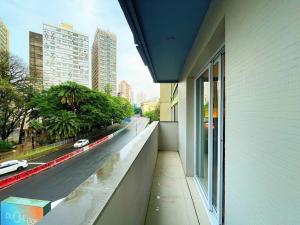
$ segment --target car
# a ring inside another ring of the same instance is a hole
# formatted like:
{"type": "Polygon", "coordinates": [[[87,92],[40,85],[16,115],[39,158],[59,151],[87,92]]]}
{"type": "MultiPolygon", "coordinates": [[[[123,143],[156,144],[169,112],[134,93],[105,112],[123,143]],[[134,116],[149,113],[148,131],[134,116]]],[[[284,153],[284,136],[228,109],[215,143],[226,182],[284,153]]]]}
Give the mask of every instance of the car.
{"type": "Polygon", "coordinates": [[[88,144],[89,144],[89,140],[87,139],[81,139],[77,141],[76,141],[73,146],[75,147],[73,148],[79,148],[84,146],[88,144]]]}
{"type": "Polygon", "coordinates": [[[11,161],[2,162],[0,165],[0,175],[1,175],[15,171],[19,171],[27,167],[28,165],[28,164],[27,160],[9,160],[11,161]]]}

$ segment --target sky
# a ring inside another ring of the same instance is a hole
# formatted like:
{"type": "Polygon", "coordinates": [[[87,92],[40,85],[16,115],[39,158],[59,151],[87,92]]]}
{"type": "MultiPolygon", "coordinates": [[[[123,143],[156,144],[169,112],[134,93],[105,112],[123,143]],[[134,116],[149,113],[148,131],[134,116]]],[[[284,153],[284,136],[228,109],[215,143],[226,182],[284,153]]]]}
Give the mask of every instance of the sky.
{"type": "MultiPolygon", "coordinates": [[[[159,85],[154,83],[148,69],[144,64],[137,51],[134,43],[133,36],[117,0],[25,0],[0,0],[0,17],[10,31],[10,52],[22,58],[27,65],[29,60],[29,31],[42,33],[42,27],[43,23],[48,23],[54,25],[58,25],[62,22],[68,23],[73,25],[75,30],[89,35],[89,44],[91,48],[93,41],[95,32],[97,27],[107,30],[116,34],[117,38],[117,81],[126,80],[131,86],[135,95],[141,92],[145,93],[148,98],[159,97],[159,85]]],[[[91,55],[89,59],[91,62],[91,55]]]]}

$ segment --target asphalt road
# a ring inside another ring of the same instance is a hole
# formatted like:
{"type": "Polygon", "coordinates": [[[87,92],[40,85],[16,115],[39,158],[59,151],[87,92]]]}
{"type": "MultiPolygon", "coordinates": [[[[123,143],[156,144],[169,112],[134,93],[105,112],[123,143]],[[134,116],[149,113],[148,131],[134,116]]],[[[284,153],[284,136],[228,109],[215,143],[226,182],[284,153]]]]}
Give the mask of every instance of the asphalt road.
{"type": "Polygon", "coordinates": [[[4,189],[0,190],[0,201],[10,196],[55,201],[65,197],[103,165],[107,158],[116,152],[120,151],[127,143],[135,137],[137,133],[141,132],[144,128],[147,121],[145,118],[138,118],[131,123],[129,127],[110,140],[98,146],[94,149],[76,157],[57,166],[26,179],[4,189]]]}
{"type": "MultiPolygon", "coordinates": [[[[33,168],[39,165],[40,164],[48,162],[73,151],[76,150],[73,146],[71,146],[64,149],[53,152],[35,159],[28,162],[29,164],[27,168],[21,171],[25,171],[33,168]]],[[[111,130],[103,131],[99,132],[99,134],[88,137],[87,138],[90,142],[91,143],[113,132],[117,129],[118,129],[118,126],[116,126],[115,127],[110,129],[111,130]]],[[[4,179],[6,178],[17,174],[21,172],[19,171],[15,171],[10,173],[4,174],[0,176],[0,180],[4,179]]],[[[119,125],[120,128],[122,126],[120,125],[119,125]]],[[[71,143],[72,145],[74,144],[72,143],[71,143]]]]}

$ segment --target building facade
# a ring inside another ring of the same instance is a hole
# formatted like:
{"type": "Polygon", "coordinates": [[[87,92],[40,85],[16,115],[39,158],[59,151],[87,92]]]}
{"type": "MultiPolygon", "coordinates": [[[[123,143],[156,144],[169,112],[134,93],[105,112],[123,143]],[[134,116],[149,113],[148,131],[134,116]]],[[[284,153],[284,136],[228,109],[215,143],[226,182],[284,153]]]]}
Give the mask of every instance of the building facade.
{"type": "Polygon", "coordinates": [[[95,33],[94,40],[92,47],[92,88],[103,92],[107,89],[110,89],[112,95],[116,95],[117,78],[116,67],[116,41],[117,43],[116,35],[110,32],[105,31],[98,28],[95,33]]]}
{"type": "Polygon", "coordinates": [[[178,121],[178,84],[176,83],[161,83],[160,86],[160,99],[159,103],[160,109],[160,121],[178,121]]]}
{"type": "Polygon", "coordinates": [[[139,108],[140,107],[142,102],[146,101],[147,97],[145,93],[144,92],[140,92],[136,94],[136,104],[139,108]]]}
{"type": "Polygon", "coordinates": [[[149,101],[145,101],[141,103],[141,107],[142,113],[144,113],[155,110],[159,105],[158,101],[154,100],[147,100],[149,101]]]}
{"type": "Polygon", "coordinates": [[[47,24],[43,24],[43,85],[45,89],[49,89],[52,85],[56,85],[68,81],[73,81],[79,84],[89,87],[89,44],[88,35],[83,34],[73,30],[73,26],[63,23],[59,26],[55,26],[47,24]]]}
{"type": "Polygon", "coordinates": [[[40,90],[43,89],[43,35],[38,33],[32,32],[30,30],[29,35],[29,73],[32,78],[33,78],[33,82],[36,88],[40,90]]]}
{"type": "Polygon", "coordinates": [[[8,29],[2,20],[0,18],[0,52],[4,51],[5,52],[9,52],[9,33],[8,29]]]}
{"type": "Polygon", "coordinates": [[[126,99],[131,103],[133,103],[133,92],[131,86],[124,80],[122,80],[119,84],[119,93],[118,93],[120,97],[122,97],[126,99]]]}

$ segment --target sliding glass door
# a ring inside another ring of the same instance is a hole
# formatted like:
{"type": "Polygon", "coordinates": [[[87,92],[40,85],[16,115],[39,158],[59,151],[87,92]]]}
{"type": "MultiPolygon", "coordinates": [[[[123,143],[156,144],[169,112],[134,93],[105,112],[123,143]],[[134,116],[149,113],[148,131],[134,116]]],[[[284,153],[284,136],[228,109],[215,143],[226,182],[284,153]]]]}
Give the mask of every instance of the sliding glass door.
{"type": "Polygon", "coordinates": [[[223,187],[224,183],[223,179],[224,151],[224,72],[224,53],[221,53],[212,60],[196,80],[196,137],[196,166],[195,170],[197,179],[206,198],[208,208],[214,215],[219,224],[222,224],[223,200],[223,187]]]}
{"type": "Polygon", "coordinates": [[[208,131],[209,117],[210,95],[210,86],[209,73],[210,69],[208,67],[197,81],[198,97],[199,100],[197,110],[198,108],[198,125],[199,123],[198,131],[199,139],[202,141],[198,143],[198,151],[196,151],[196,173],[206,194],[208,193],[208,145],[209,141],[208,140],[209,136],[208,131]]]}

